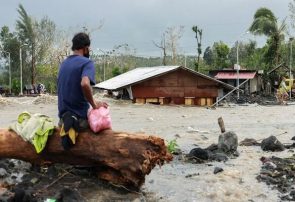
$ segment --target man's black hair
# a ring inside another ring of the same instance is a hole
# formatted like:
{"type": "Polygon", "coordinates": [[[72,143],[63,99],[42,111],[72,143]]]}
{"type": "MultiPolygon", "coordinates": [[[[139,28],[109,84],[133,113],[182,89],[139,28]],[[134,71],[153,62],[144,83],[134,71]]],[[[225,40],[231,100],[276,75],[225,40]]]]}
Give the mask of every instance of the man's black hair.
{"type": "Polygon", "coordinates": [[[81,32],[79,33],[78,33],[73,37],[72,42],[72,48],[73,52],[74,50],[78,50],[84,48],[88,46],[90,46],[90,39],[88,34],[81,32]]]}

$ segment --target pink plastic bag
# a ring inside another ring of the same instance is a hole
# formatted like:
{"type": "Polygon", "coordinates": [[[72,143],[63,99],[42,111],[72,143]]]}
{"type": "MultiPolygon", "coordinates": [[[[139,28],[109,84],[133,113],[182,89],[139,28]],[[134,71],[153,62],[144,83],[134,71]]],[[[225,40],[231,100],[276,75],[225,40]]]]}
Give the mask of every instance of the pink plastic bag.
{"type": "Polygon", "coordinates": [[[97,132],[107,129],[110,129],[111,127],[111,118],[109,112],[109,108],[101,107],[98,109],[91,109],[88,114],[88,120],[91,130],[96,133],[97,132]]]}

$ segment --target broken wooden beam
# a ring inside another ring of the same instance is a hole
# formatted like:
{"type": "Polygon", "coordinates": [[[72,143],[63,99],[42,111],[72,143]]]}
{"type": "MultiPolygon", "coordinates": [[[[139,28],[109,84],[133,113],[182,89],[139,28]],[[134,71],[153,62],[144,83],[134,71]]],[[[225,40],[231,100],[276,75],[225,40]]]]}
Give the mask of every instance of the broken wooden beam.
{"type": "Polygon", "coordinates": [[[224,122],[222,117],[219,117],[218,119],[218,123],[222,134],[223,133],[225,132],[225,127],[224,122]]]}
{"type": "Polygon", "coordinates": [[[96,167],[98,177],[116,184],[138,188],[144,183],[146,175],[150,173],[153,168],[157,165],[161,165],[172,160],[172,156],[167,150],[164,140],[158,137],[142,134],[133,134],[121,132],[115,132],[111,130],[105,130],[97,134],[89,131],[79,133],[76,144],[69,150],[65,151],[61,144],[61,138],[59,135],[59,129],[56,129],[53,135],[49,137],[46,147],[41,154],[37,154],[34,147],[31,143],[25,141],[18,135],[14,132],[7,129],[0,129],[0,158],[12,158],[21,160],[36,164],[41,164],[45,161],[49,161],[53,163],[64,163],[74,165],[82,165],[96,167]]]}

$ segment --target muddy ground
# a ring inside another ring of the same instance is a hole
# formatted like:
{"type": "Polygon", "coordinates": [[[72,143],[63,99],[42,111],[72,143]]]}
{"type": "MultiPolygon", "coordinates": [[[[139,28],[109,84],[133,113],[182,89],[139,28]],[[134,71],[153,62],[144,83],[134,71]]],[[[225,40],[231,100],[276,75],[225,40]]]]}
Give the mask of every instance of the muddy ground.
{"type": "MultiPolygon", "coordinates": [[[[162,167],[156,167],[146,178],[146,182],[139,193],[128,193],[123,190],[101,182],[93,177],[83,177],[71,174],[60,180],[50,187],[52,194],[62,187],[72,187],[76,181],[76,187],[86,201],[280,201],[280,193],[264,183],[257,181],[256,177],[259,173],[262,164],[259,159],[263,156],[270,156],[287,157],[293,155],[294,150],[286,150],[282,152],[263,152],[259,146],[238,146],[240,157],[224,162],[213,162],[202,164],[192,164],[183,161],[181,156],[175,156],[173,162],[162,167]],[[223,168],[223,172],[217,174],[213,173],[215,166],[223,168]]],[[[180,149],[185,153],[198,146],[203,148],[217,142],[220,131],[217,121],[218,117],[222,116],[227,130],[235,131],[240,141],[246,138],[252,138],[260,140],[274,134],[282,143],[292,143],[291,139],[295,134],[295,107],[292,103],[286,106],[274,105],[262,106],[257,104],[239,105],[233,104],[210,109],[200,107],[145,105],[134,104],[127,101],[118,101],[98,96],[96,97],[107,101],[110,106],[113,125],[113,130],[118,131],[138,132],[160,136],[168,141],[176,138],[180,149]]],[[[57,106],[56,97],[33,97],[11,98],[0,98],[0,127],[5,128],[15,121],[19,113],[25,110],[34,113],[42,113],[53,117],[57,121],[57,106]]]]}

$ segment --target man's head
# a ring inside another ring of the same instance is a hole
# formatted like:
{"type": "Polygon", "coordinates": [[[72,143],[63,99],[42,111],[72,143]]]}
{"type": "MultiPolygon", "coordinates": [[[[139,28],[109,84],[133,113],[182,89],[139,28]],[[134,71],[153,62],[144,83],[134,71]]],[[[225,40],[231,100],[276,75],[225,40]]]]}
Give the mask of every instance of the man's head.
{"type": "Polygon", "coordinates": [[[72,49],[73,51],[80,50],[78,51],[83,51],[83,55],[88,58],[89,58],[89,52],[90,52],[89,48],[90,44],[90,40],[89,36],[85,33],[79,32],[81,33],[78,33],[73,37],[72,42],[72,49]]]}

